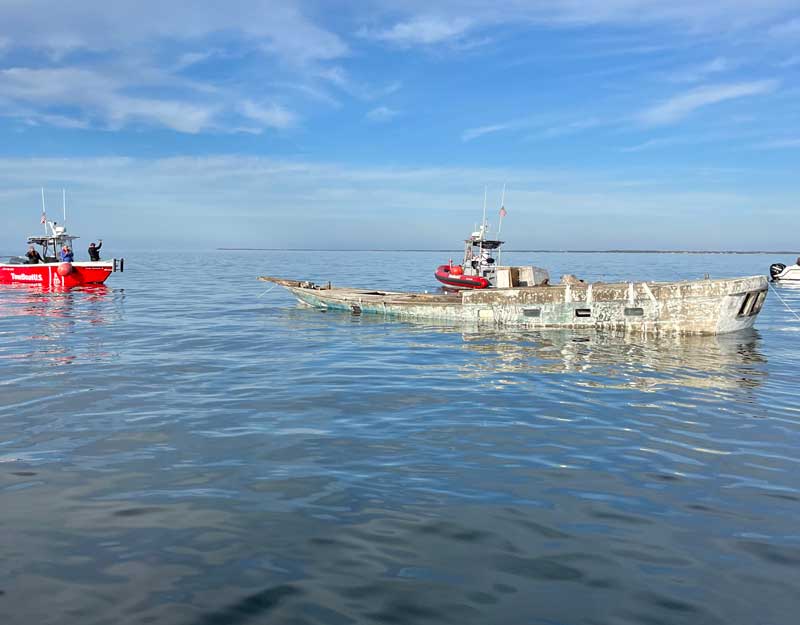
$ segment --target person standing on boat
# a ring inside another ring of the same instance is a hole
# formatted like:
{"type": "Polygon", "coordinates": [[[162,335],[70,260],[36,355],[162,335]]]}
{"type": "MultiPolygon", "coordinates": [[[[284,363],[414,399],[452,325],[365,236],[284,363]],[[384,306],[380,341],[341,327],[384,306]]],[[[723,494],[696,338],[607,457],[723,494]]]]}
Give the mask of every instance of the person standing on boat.
{"type": "Polygon", "coordinates": [[[90,261],[95,261],[95,262],[100,260],[100,256],[99,251],[102,246],[102,239],[99,239],[99,244],[96,246],[94,242],[90,243],[88,250],[90,261]]]}
{"type": "Polygon", "coordinates": [[[74,255],[72,251],[69,247],[65,245],[62,250],[60,254],[60,258],[61,262],[67,262],[71,263],[74,262],[74,255]]]}
{"type": "Polygon", "coordinates": [[[30,246],[26,254],[27,264],[38,264],[44,262],[41,256],[36,249],[32,246],[30,246]]]}

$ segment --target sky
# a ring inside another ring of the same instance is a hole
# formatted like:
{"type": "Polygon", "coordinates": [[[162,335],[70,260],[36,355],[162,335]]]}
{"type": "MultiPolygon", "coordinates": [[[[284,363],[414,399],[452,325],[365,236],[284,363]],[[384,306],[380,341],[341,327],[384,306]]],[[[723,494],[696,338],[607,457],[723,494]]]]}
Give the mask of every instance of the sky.
{"type": "Polygon", "coordinates": [[[69,228],[86,239],[100,238],[126,247],[250,247],[352,249],[457,249],[481,217],[486,189],[490,224],[495,228],[504,184],[507,212],[501,231],[509,249],[627,249],[800,250],[800,4],[795,0],[493,0],[366,0],[347,2],[332,0],[135,0],[0,0],[0,253],[22,250],[26,236],[40,231],[41,188],[45,187],[48,218],[60,218],[62,189],[67,192],[69,228]]]}

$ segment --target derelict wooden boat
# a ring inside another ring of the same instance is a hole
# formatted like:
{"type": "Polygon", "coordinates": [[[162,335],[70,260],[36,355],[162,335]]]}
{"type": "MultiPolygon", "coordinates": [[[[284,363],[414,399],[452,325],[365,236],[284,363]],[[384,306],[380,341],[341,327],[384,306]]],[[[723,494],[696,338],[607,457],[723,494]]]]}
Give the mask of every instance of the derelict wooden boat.
{"type": "Polygon", "coordinates": [[[767,296],[768,282],[765,276],[670,282],[589,283],[525,286],[511,267],[496,267],[502,278],[498,283],[509,285],[495,288],[465,290],[455,293],[412,293],[342,287],[264,276],[258,279],[284,286],[302,303],[318,308],[384,315],[401,319],[438,320],[535,328],[595,328],[647,333],[720,334],[751,328],[767,296]]]}

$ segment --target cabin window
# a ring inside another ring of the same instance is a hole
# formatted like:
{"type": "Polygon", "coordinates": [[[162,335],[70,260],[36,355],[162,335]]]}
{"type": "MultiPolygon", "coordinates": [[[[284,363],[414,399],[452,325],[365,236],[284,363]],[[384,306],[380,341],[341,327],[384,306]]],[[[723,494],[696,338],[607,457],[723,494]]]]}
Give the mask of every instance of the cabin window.
{"type": "Polygon", "coordinates": [[[523,315],[526,317],[538,318],[541,317],[541,308],[523,308],[523,315]]]}
{"type": "Polygon", "coordinates": [[[575,312],[575,316],[578,317],[591,317],[591,309],[576,309],[575,312]]]}
{"type": "Polygon", "coordinates": [[[643,308],[637,307],[626,307],[624,310],[624,316],[643,316],[644,312],[643,308]]]}

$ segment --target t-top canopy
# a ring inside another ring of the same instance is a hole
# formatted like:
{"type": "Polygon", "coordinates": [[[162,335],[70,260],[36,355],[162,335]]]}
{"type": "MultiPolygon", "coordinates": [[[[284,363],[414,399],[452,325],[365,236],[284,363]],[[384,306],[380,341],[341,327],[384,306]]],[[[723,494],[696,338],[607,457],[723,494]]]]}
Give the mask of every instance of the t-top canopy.
{"type": "Polygon", "coordinates": [[[470,238],[470,239],[465,240],[465,243],[475,246],[479,246],[485,249],[497,249],[505,242],[497,240],[491,240],[470,238]]]}
{"type": "Polygon", "coordinates": [[[66,243],[69,244],[75,239],[80,237],[66,234],[61,234],[57,236],[48,235],[50,236],[34,236],[28,237],[27,242],[29,244],[36,244],[41,246],[52,245],[62,245],[66,243]]]}

